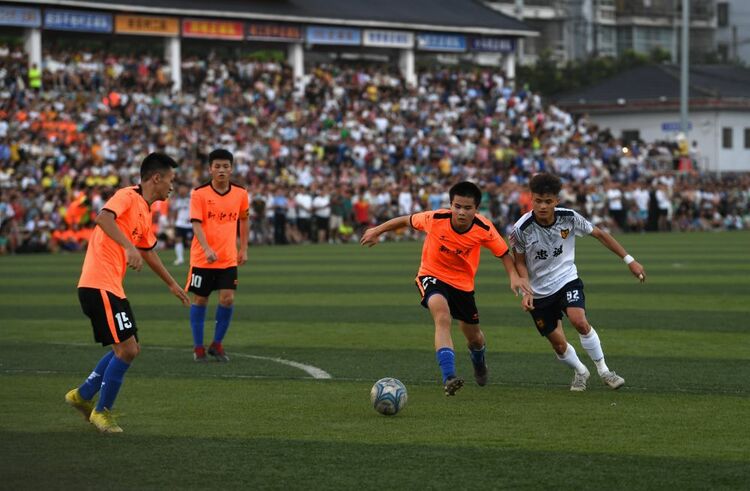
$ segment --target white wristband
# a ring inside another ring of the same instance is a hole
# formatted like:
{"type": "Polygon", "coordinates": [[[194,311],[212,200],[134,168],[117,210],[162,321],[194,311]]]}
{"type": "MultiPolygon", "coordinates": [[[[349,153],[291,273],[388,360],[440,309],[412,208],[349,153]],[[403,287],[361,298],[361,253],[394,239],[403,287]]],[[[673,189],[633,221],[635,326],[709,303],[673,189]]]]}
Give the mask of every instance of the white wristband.
{"type": "Polygon", "coordinates": [[[636,260],[629,254],[623,258],[624,263],[627,265],[628,265],[636,260]]]}

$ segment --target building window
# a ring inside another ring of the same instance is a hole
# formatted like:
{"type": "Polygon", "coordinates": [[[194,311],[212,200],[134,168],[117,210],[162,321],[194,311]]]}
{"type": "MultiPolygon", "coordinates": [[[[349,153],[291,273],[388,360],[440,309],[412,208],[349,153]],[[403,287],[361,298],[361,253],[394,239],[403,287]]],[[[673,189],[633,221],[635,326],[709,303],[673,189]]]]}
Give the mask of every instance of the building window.
{"type": "Polygon", "coordinates": [[[718,27],[728,27],[729,8],[729,4],[726,2],[717,3],[717,23],[718,27]]]}
{"type": "Polygon", "coordinates": [[[723,127],[722,130],[722,148],[727,149],[731,149],[733,146],[733,132],[731,127],[723,127]]]}
{"type": "Polygon", "coordinates": [[[744,148],[746,149],[750,149],[750,128],[745,128],[744,131],[744,148]]]}

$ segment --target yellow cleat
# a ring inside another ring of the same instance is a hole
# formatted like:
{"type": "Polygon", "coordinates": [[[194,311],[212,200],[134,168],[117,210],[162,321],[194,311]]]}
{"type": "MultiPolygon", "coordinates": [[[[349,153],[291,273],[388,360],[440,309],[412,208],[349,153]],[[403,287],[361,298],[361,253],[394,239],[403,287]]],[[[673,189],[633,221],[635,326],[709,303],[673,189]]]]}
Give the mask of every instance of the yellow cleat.
{"type": "Polygon", "coordinates": [[[89,421],[102,433],[119,433],[123,432],[122,428],[115,422],[112,414],[107,408],[102,411],[92,410],[89,421]]]}
{"type": "Polygon", "coordinates": [[[85,400],[80,394],[77,387],[65,394],[65,402],[73,408],[79,411],[84,417],[86,421],[89,421],[92,412],[95,406],[92,400],[85,400]]]}

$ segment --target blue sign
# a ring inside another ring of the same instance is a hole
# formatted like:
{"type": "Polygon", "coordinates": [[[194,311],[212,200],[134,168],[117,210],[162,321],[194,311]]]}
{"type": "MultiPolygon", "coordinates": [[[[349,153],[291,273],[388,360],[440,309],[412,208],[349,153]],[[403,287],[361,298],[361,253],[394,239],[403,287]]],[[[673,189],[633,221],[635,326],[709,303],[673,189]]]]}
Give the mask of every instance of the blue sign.
{"type": "MultiPolygon", "coordinates": [[[[680,122],[664,122],[660,125],[663,132],[678,132],[682,130],[680,122]]],[[[692,123],[688,121],[688,130],[692,130],[692,123]]]]}
{"type": "Polygon", "coordinates": [[[44,27],[48,29],[88,32],[107,33],[111,33],[113,29],[112,14],[90,12],[46,9],[44,13],[44,27]]]}
{"type": "Polygon", "coordinates": [[[509,53],[515,51],[515,39],[509,38],[475,37],[470,40],[470,46],[472,51],[509,53]]]}
{"type": "Polygon", "coordinates": [[[417,35],[417,48],[421,50],[430,51],[455,52],[462,52],[466,51],[466,45],[467,45],[465,36],[460,35],[440,34],[431,34],[421,34],[417,35]]]}
{"type": "Polygon", "coordinates": [[[39,9],[33,8],[11,7],[0,6],[0,25],[12,26],[35,27],[41,27],[41,13],[39,9]]]}
{"type": "Polygon", "coordinates": [[[321,26],[308,26],[306,30],[306,41],[311,44],[342,45],[361,45],[361,33],[360,29],[331,27],[321,26]]]}

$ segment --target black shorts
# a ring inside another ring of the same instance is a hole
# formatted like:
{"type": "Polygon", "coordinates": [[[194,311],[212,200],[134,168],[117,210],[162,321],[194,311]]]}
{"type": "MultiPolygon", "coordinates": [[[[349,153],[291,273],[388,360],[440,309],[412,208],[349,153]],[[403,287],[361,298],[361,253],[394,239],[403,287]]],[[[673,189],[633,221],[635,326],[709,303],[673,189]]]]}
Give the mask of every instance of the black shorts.
{"type": "Polygon", "coordinates": [[[530,313],[541,336],[548,336],[556,328],[558,321],[562,319],[563,315],[568,307],[576,307],[585,309],[585,305],[584,284],[580,279],[576,279],[566,284],[559,290],[555,293],[549,296],[533,300],[534,308],[530,313]]]}
{"type": "Polygon", "coordinates": [[[193,238],[193,228],[175,227],[175,233],[176,235],[186,247],[189,247],[193,238]]]}
{"type": "Polygon", "coordinates": [[[205,268],[191,267],[188,276],[188,291],[203,297],[208,297],[212,291],[226,289],[236,290],[238,282],[238,271],[236,266],[228,268],[205,268]]]}
{"type": "Polygon", "coordinates": [[[90,318],[95,340],[105,346],[120,343],[133,336],[138,340],[136,322],[127,298],[120,298],[107,291],[93,288],[81,287],[78,291],[79,301],[85,315],[90,318]]]}
{"type": "Polygon", "coordinates": [[[420,304],[428,309],[428,301],[431,296],[435,294],[440,294],[447,300],[452,318],[465,322],[467,324],[479,324],[479,316],[474,297],[474,292],[460,290],[432,276],[420,276],[415,280],[422,299],[420,304]]]}

